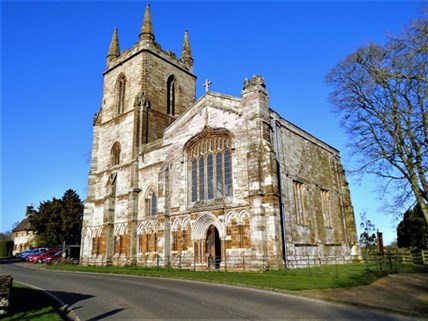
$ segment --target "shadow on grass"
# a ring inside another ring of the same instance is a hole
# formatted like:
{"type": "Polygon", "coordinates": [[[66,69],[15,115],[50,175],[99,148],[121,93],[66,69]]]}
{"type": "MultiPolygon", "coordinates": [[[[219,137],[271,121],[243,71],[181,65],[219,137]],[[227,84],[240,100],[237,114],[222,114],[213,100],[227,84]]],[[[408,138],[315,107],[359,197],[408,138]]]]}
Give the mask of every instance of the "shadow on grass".
{"type": "MultiPolygon", "coordinates": [[[[60,309],[60,303],[44,292],[40,290],[22,286],[14,283],[11,293],[10,300],[10,304],[6,320],[10,321],[19,320],[62,320],[62,318],[54,311],[60,309]]],[[[66,297],[69,305],[70,305],[93,296],[89,295],[55,291],[51,293],[57,297],[66,297]]]]}

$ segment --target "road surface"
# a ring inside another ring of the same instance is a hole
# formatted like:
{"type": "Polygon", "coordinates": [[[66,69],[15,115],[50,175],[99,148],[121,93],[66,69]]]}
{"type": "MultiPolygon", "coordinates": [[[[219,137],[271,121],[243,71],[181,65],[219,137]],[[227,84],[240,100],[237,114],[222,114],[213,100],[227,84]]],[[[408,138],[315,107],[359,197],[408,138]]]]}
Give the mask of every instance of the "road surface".
{"type": "Polygon", "coordinates": [[[30,269],[20,264],[0,264],[0,273],[10,273],[15,281],[24,283],[44,289],[67,304],[81,320],[142,320],[146,319],[179,320],[203,319],[210,320],[368,320],[414,320],[414,319],[351,306],[330,303],[284,294],[260,290],[191,281],[162,278],[52,271],[35,269],[30,269]]]}

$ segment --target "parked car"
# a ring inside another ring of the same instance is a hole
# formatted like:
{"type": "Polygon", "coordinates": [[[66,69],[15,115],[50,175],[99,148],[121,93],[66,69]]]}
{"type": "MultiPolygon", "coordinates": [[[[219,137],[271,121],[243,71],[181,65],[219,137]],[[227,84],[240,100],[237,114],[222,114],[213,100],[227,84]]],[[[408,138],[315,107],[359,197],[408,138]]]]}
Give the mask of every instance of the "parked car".
{"type": "Polygon", "coordinates": [[[29,249],[24,251],[23,251],[16,254],[16,257],[21,259],[24,255],[24,257],[32,253],[33,249],[29,249]]]}
{"type": "Polygon", "coordinates": [[[29,262],[34,263],[39,262],[40,258],[42,261],[39,263],[42,263],[47,256],[55,254],[55,253],[59,251],[56,249],[48,249],[50,250],[39,253],[30,255],[25,259],[29,262]]]}
{"type": "Polygon", "coordinates": [[[19,259],[24,260],[30,255],[37,254],[48,250],[48,248],[42,247],[37,247],[39,248],[34,248],[18,253],[17,256],[19,259]]]}
{"type": "Polygon", "coordinates": [[[44,262],[46,262],[48,264],[52,264],[52,263],[61,259],[63,255],[63,252],[61,251],[57,251],[55,254],[47,257],[46,258],[44,262]]]}
{"type": "Polygon", "coordinates": [[[44,248],[42,249],[41,249],[32,254],[26,256],[25,260],[29,262],[34,262],[34,258],[50,250],[48,248],[44,248]]]}
{"type": "Polygon", "coordinates": [[[47,258],[54,255],[58,253],[60,251],[57,249],[52,249],[48,251],[35,256],[31,258],[31,262],[34,263],[41,263],[45,262],[46,258],[47,258]]]}

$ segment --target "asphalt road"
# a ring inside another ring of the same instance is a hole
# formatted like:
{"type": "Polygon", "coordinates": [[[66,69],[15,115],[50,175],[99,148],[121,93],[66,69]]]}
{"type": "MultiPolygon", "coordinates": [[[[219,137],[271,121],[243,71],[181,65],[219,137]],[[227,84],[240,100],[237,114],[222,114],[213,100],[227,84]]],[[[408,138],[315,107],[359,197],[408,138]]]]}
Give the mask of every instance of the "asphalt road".
{"type": "Polygon", "coordinates": [[[181,320],[200,319],[213,320],[370,320],[413,320],[400,316],[385,314],[381,312],[343,305],[328,303],[300,297],[272,292],[238,287],[172,279],[84,273],[50,271],[27,268],[19,264],[0,264],[0,273],[8,273],[12,275],[15,281],[24,283],[44,289],[64,302],[74,311],[80,320],[141,320],[146,319],[181,320]]]}

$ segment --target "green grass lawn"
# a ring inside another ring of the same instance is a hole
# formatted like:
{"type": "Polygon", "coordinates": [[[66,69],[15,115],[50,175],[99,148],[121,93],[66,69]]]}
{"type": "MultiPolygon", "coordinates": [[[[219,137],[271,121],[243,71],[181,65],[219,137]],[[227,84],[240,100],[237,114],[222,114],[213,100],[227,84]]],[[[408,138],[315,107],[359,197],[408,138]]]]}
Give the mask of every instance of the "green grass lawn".
{"type": "MultiPolygon", "coordinates": [[[[159,277],[171,277],[230,284],[250,286],[262,288],[291,291],[314,289],[336,288],[351,287],[369,284],[381,277],[379,273],[371,271],[367,271],[365,264],[350,264],[314,267],[310,268],[287,270],[260,272],[256,273],[252,272],[224,272],[216,271],[202,272],[182,270],[146,268],[140,267],[117,267],[89,266],[85,267],[76,265],[57,264],[48,266],[49,269],[75,271],[106,273],[135,275],[159,277]]],[[[419,266],[410,264],[405,267],[400,267],[400,271],[407,272],[428,272],[428,266],[419,266]]]]}
{"type": "Polygon", "coordinates": [[[51,298],[41,291],[24,286],[14,281],[11,293],[9,310],[7,315],[1,320],[8,321],[20,321],[24,320],[45,321],[61,321],[62,319],[57,313],[51,305],[51,298]]]}

